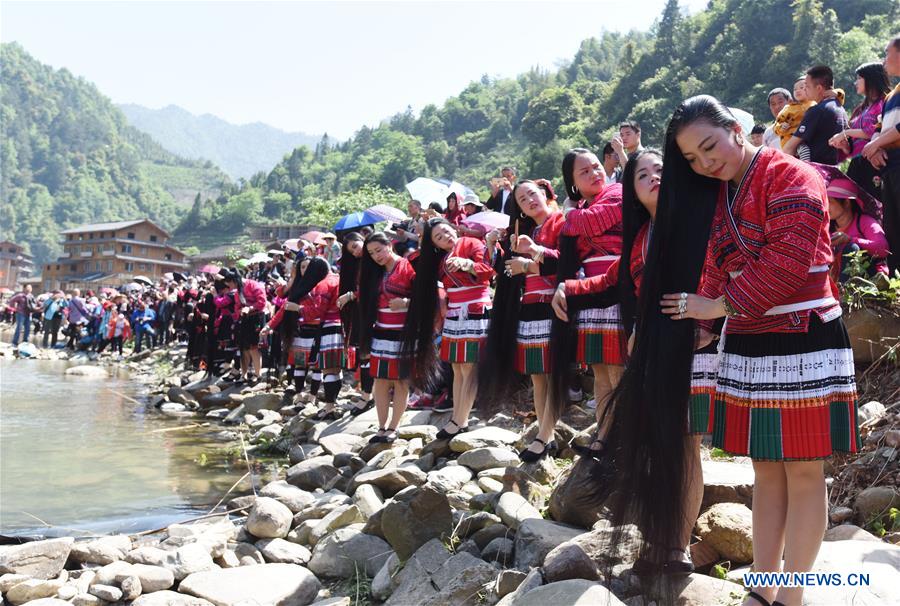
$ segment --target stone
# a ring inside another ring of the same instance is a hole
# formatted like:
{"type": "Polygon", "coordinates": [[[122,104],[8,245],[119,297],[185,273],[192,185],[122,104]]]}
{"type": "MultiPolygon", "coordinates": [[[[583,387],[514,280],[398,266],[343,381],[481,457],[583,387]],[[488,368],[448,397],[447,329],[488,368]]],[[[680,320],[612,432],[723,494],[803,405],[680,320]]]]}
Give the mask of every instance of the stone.
{"type": "Polygon", "coordinates": [[[545,606],[553,604],[571,606],[594,606],[602,604],[608,606],[624,606],[623,602],[601,584],[587,580],[577,579],[556,582],[541,586],[518,596],[509,603],[513,606],[545,606]]]}
{"type": "Polygon", "coordinates": [[[180,592],[203,598],[218,606],[237,606],[243,604],[267,604],[283,606],[293,605],[304,606],[313,602],[320,588],[319,580],[306,568],[293,564],[274,563],[195,573],[183,580],[179,587],[180,592]]]}
{"type": "Polygon", "coordinates": [[[127,576],[133,576],[139,579],[142,589],[142,593],[149,593],[168,589],[174,585],[175,580],[174,573],[170,570],[164,567],[141,564],[132,564],[127,572],[116,575],[116,582],[121,582],[121,578],[127,578],[127,576]]]}
{"type": "Polygon", "coordinates": [[[287,482],[302,489],[311,491],[320,488],[324,488],[333,478],[339,474],[338,470],[332,465],[333,457],[329,455],[309,458],[294,465],[287,470],[287,482]]]}
{"type": "Polygon", "coordinates": [[[339,529],[318,542],[313,551],[308,568],[317,575],[332,578],[352,578],[358,570],[371,577],[377,573],[392,552],[390,545],[378,537],[362,533],[360,529],[353,526],[339,529]]]}
{"type": "Polygon", "coordinates": [[[350,497],[340,491],[332,490],[325,493],[318,494],[316,500],[295,515],[293,521],[294,525],[298,524],[308,519],[320,519],[338,507],[350,504],[352,501],[350,497]]]}
{"type": "Polygon", "coordinates": [[[514,444],[520,439],[517,433],[497,427],[482,427],[467,432],[456,435],[450,440],[449,445],[450,449],[454,452],[461,453],[478,448],[491,447],[506,447],[514,444]]]}
{"type": "Polygon", "coordinates": [[[290,530],[293,517],[291,510],[285,505],[272,497],[258,497],[251,510],[246,523],[246,529],[255,536],[261,538],[284,538],[290,530]]]}
{"type": "Polygon", "coordinates": [[[833,507],[829,514],[830,521],[834,524],[841,524],[848,521],[853,517],[854,513],[852,509],[847,507],[833,507]]]}
{"type": "Polygon", "coordinates": [[[148,594],[144,594],[137,598],[132,604],[132,606],[213,606],[212,603],[204,599],[171,591],[165,590],[148,594]]]}
{"type": "Polygon", "coordinates": [[[478,531],[489,526],[502,523],[502,520],[497,516],[488,512],[483,512],[468,513],[463,515],[456,527],[456,531],[459,536],[466,538],[478,531]]]}
{"type": "Polygon", "coordinates": [[[370,591],[373,598],[380,601],[384,601],[388,599],[395,588],[394,579],[397,573],[401,568],[401,563],[396,553],[392,553],[372,580],[370,591]]]}
{"type": "Polygon", "coordinates": [[[263,427],[251,436],[250,440],[252,443],[267,442],[271,442],[278,439],[281,435],[283,427],[279,424],[272,424],[263,427]]]}
{"type": "Polygon", "coordinates": [[[426,474],[416,467],[380,469],[368,472],[364,472],[359,474],[354,478],[354,482],[357,486],[361,484],[372,484],[377,487],[387,496],[392,496],[401,490],[410,486],[420,486],[426,482],[426,474]]]}
{"type": "Polygon", "coordinates": [[[594,581],[600,579],[600,572],[596,563],[590,558],[581,545],[573,541],[567,541],[552,549],[544,559],[543,566],[545,580],[550,583],[572,579],[584,579],[594,581]]]}
{"type": "Polygon", "coordinates": [[[542,519],[541,513],[520,495],[512,492],[506,492],[501,495],[497,503],[496,513],[506,525],[513,529],[517,529],[522,522],[529,519],[542,519]]]}
{"type": "Polygon", "coordinates": [[[549,504],[550,517],[556,521],[588,529],[600,518],[603,511],[603,503],[599,503],[585,496],[584,486],[591,486],[595,481],[590,464],[579,458],[570,468],[562,472],[550,495],[549,504]]]}
{"type": "Polygon", "coordinates": [[[547,458],[534,464],[518,467],[507,467],[502,478],[503,492],[512,492],[520,495],[533,506],[538,509],[543,509],[550,494],[548,487],[553,481],[549,474],[556,474],[556,467],[547,458]]]}
{"type": "Polygon", "coordinates": [[[862,528],[851,524],[846,524],[833,527],[826,530],[823,541],[867,540],[872,541],[880,541],[880,539],[862,528]]]}
{"type": "Polygon", "coordinates": [[[262,554],[266,562],[304,565],[310,561],[311,553],[306,547],[278,538],[274,539],[264,539],[257,542],[256,546],[262,554]]]}
{"type": "Polygon", "coordinates": [[[382,520],[384,511],[384,507],[370,516],[366,521],[363,527],[362,531],[367,534],[368,534],[387,540],[382,529],[382,520]]]}
{"type": "Polygon", "coordinates": [[[169,388],[166,394],[169,401],[175,403],[185,405],[198,403],[193,394],[183,388],[176,386],[174,386],[169,388]]]}
{"type": "Polygon", "coordinates": [[[882,417],[886,414],[886,407],[882,403],[875,401],[871,401],[859,407],[858,412],[858,420],[860,424],[872,423],[882,417]]]}
{"type": "Polygon", "coordinates": [[[234,547],[234,552],[239,561],[244,560],[250,560],[254,564],[265,564],[265,559],[257,547],[253,544],[245,542],[237,542],[234,547]]]}
{"type": "Polygon", "coordinates": [[[27,575],[11,573],[0,575],[0,594],[6,594],[11,588],[20,583],[30,579],[31,578],[27,575]]]}
{"type": "Polygon", "coordinates": [[[393,588],[385,606],[405,606],[413,604],[420,604],[437,593],[437,588],[430,582],[425,582],[434,573],[439,570],[451,556],[446,547],[437,539],[432,539],[418,549],[396,574],[392,580],[393,588]]]}
{"type": "Polygon", "coordinates": [[[0,547],[0,574],[7,573],[23,574],[36,579],[49,579],[57,577],[65,564],[74,543],[74,539],[70,537],[24,543],[20,545],[0,547]]]}
{"type": "Polygon", "coordinates": [[[494,585],[494,591],[497,596],[501,598],[517,590],[526,578],[527,574],[521,571],[513,569],[501,570],[494,585]]]}
{"type": "Polygon", "coordinates": [[[487,546],[492,541],[497,538],[508,538],[514,540],[517,533],[501,523],[489,526],[474,533],[469,539],[474,543],[479,551],[487,546]]]}
{"type": "Polygon", "coordinates": [[[359,452],[359,457],[368,463],[373,467],[379,467],[373,460],[379,455],[385,452],[391,452],[393,448],[393,445],[389,443],[379,442],[373,443],[365,441],[364,445],[359,452]]]}
{"type": "Polygon", "coordinates": [[[867,526],[874,520],[886,515],[892,507],[900,507],[900,491],[890,486],[877,486],[864,489],[858,494],[854,502],[853,508],[855,512],[858,525],[867,526]]]}
{"type": "Polygon", "coordinates": [[[694,573],[676,580],[668,587],[661,583],[647,582],[641,585],[646,597],[656,600],[661,604],[665,603],[665,596],[672,594],[677,596],[677,606],[707,606],[711,604],[730,604],[735,600],[735,596],[742,596],[745,591],[741,585],[725,580],[718,579],[702,574],[694,573]]]}
{"type": "Polygon", "coordinates": [[[744,505],[736,503],[718,503],[702,514],[696,524],[696,532],[704,542],[708,543],[724,558],[736,563],[747,563],[753,561],[752,544],[752,512],[744,505]]]}
{"type": "Polygon", "coordinates": [[[477,479],[477,484],[480,489],[486,493],[502,493],[504,490],[504,484],[500,481],[490,477],[481,477],[477,479]]]}
{"type": "Polygon", "coordinates": [[[367,519],[384,506],[383,498],[380,493],[380,490],[370,484],[362,484],[357,487],[353,495],[353,501],[362,516],[367,519]]]}
{"type": "Polygon", "coordinates": [[[256,415],[260,410],[269,410],[276,411],[282,406],[281,397],[279,394],[268,392],[270,393],[261,393],[249,396],[243,400],[244,412],[246,414],[256,415]]]}
{"type": "Polygon", "coordinates": [[[540,519],[530,519],[523,522],[517,530],[515,541],[515,567],[524,570],[534,567],[541,566],[547,554],[555,547],[566,541],[584,533],[584,529],[556,522],[540,519]]]}
{"type": "Polygon", "coordinates": [[[64,582],[56,579],[28,579],[17,584],[10,588],[5,595],[6,600],[14,606],[37,600],[56,596],[58,591],[64,584],[64,582]]]}
{"type": "Polygon", "coordinates": [[[80,563],[91,563],[105,565],[124,558],[126,554],[132,550],[132,541],[127,535],[116,535],[93,540],[76,542],[72,547],[69,558],[80,563]]]}
{"type": "Polygon", "coordinates": [[[473,476],[472,472],[468,468],[461,465],[448,465],[440,469],[428,472],[427,477],[427,482],[431,485],[435,487],[443,493],[458,490],[470,480],[473,476]]]}
{"type": "Polygon", "coordinates": [[[310,531],[309,540],[310,545],[314,546],[322,537],[336,529],[344,527],[364,520],[356,505],[344,505],[332,511],[319,521],[319,523],[310,531]]]}
{"type": "Polygon", "coordinates": [[[183,413],[188,410],[187,405],[180,403],[168,402],[161,405],[159,409],[162,413],[170,415],[175,415],[179,413],[183,413]]]}
{"type": "Polygon", "coordinates": [[[29,601],[28,604],[30,606],[71,606],[71,602],[57,598],[50,597],[29,601]]]}
{"type": "Polygon", "coordinates": [[[143,590],[141,582],[139,578],[135,576],[129,576],[122,579],[119,584],[122,594],[121,600],[131,601],[140,596],[143,590]]]}
{"type": "Polygon", "coordinates": [[[363,437],[350,434],[338,433],[322,437],[319,442],[325,452],[331,455],[335,455],[343,453],[356,453],[368,442],[363,437]]]}
{"type": "Polygon", "coordinates": [[[390,545],[402,560],[406,560],[425,543],[434,538],[449,537],[453,529],[453,517],[447,497],[431,486],[427,485],[398,496],[396,500],[387,504],[383,511],[381,524],[382,532],[390,545]]]}
{"type": "Polygon", "coordinates": [[[703,511],[716,504],[729,502],[740,503],[748,507],[752,505],[752,492],[755,476],[752,465],[725,461],[703,460],[702,465],[704,488],[704,494],[701,509],[703,511]]]}
{"type": "Polygon", "coordinates": [[[514,542],[509,538],[497,537],[487,544],[481,552],[481,558],[488,562],[498,562],[501,566],[506,567],[511,566],[513,562],[514,550],[514,542]]]}
{"type": "Polygon", "coordinates": [[[497,571],[493,566],[467,553],[459,553],[449,558],[431,577],[432,584],[439,589],[437,593],[419,603],[423,606],[460,606],[477,603],[479,594],[488,592],[497,571]]]}
{"type": "Polygon", "coordinates": [[[323,600],[317,601],[309,606],[351,606],[352,602],[350,596],[340,597],[330,598],[323,600]]]}
{"type": "Polygon", "coordinates": [[[94,584],[89,588],[89,593],[107,602],[115,602],[123,598],[123,594],[122,590],[115,586],[98,584],[94,584]]]}
{"type": "Polygon", "coordinates": [[[125,559],[127,562],[135,564],[142,564],[154,566],[163,566],[170,556],[170,552],[153,546],[143,546],[135,549],[126,554],[125,559]]]}
{"type": "Polygon", "coordinates": [[[198,543],[191,543],[178,548],[172,553],[164,565],[167,568],[172,571],[176,580],[180,580],[194,573],[211,570],[215,567],[210,554],[203,546],[198,543]]]}
{"type": "Polygon", "coordinates": [[[509,466],[516,466],[521,462],[517,454],[505,448],[493,447],[483,447],[481,448],[476,448],[463,452],[458,459],[459,464],[469,468],[476,473],[488,469],[509,466]]]}
{"type": "Polygon", "coordinates": [[[419,438],[426,442],[430,442],[436,438],[438,430],[435,426],[430,424],[428,425],[416,425],[400,426],[398,429],[398,437],[408,440],[419,438]]]}
{"type": "Polygon", "coordinates": [[[66,369],[65,374],[69,376],[77,376],[91,378],[107,378],[109,375],[107,371],[101,367],[89,365],[79,365],[66,369]]]}
{"type": "Polygon", "coordinates": [[[310,504],[315,501],[315,496],[311,493],[295,486],[283,480],[277,480],[267,483],[259,492],[259,496],[274,498],[286,506],[293,513],[297,513],[310,504]]]}

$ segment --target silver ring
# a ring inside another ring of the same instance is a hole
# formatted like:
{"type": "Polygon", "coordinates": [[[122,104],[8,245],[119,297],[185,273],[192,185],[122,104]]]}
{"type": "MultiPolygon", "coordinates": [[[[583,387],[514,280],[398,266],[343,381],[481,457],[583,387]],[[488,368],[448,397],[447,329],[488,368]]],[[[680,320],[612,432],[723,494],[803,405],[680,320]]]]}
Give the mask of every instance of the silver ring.
{"type": "Polygon", "coordinates": [[[682,299],[679,303],[678,308],[678,312],[683,315],[685,313],[686,309],[686,301],[682,299]]]}
{"type": "Polygon", "coordinates": [[[688,295],[686,292],[682,292],[681,294],[680,292],[680,298],[682,301],[686,301],[688,297],[688,295]]]}

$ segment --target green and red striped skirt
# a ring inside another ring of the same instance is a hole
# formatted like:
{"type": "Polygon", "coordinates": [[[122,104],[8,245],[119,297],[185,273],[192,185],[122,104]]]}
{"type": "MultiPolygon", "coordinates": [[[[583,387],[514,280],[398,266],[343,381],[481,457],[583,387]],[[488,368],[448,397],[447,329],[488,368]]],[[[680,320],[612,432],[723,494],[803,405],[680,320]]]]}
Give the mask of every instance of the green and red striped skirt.
{"type": "Polygon", "coordinates": [[[288,352],[288,364],[298,368],[302,368],[315,367],[317,360],[317,341],[319,325],[315,324],[300,324],[288,352]]]}
{"type": "Polygon", "coordinates": [[[550,356],[549,351],[551,324],[553,312],[549,302],[523,304],[520,310],[517,331],[516,358],[516,369],[518,373],[527,375],[538,374],[548,374],[550,370],[550,356]]]}
{"type": "Polygon", "coordinates": [[[689,404],[688,409],[688,434],[705,434],[710,432],[709,424],[713,405],[713,397],[715,393],[718,364],[717,342],[715,341],[694,353],[692,364],[692,373],[689,404]]]}
{"type": "Polygon", "coordinates": [[[814,460],[829,457],[834,451],[857,452],[860,447],[857,414],[858,408],[853,354],[842,318],[823,323],[812,313],[808,333],[727,334],[719,367],[711,421],[713,445],[735,455],[750,456],[753,460],[774,461],[814,460]]]}
{"type": "Polygon", "coordinates": [[[441,360],[452,364],[477,363],[479,359],[479,354],[486,342],[490,319],[490,307],[478,305],[476,309],[478,313],[471,310],[466,311],[465,307],[450,309],[444,321],[441,337],[440,354],[441,360]]]}
{"type": "Polygon", "coordinates": [[[623,365],[624,361],[622,356],[624,340],[623,331],[621,324],[619,304],[603,308],[587,308],[579,311],[576,325],[578,334],[576,361],[583,365],[588,366],[596,364],[623,365]]]}
{"type": "Polygon", "coordinates": [[[319,333],[317,359],[318,367],[324,370],[331,369],[341,369],[345,364],[345,359],[344,340],[340,321],[335,322],[331,321],[324,321],[319,333]]]}

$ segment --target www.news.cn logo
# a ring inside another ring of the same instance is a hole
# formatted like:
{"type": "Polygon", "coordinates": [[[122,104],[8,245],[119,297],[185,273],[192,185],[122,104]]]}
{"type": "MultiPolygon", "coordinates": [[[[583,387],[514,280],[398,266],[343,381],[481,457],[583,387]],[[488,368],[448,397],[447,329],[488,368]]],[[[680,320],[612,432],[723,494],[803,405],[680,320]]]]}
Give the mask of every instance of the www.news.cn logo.
{"type": "Polygon", "coordinates": [[[789,572],[770,573],[762,572],[756,573],[752,572],[743,574],[744,586],[749,587],[803,587],[836,586],[866,587],[870,585],[869,573],[851,573],[844,575],[837,573],[789,572]]]}

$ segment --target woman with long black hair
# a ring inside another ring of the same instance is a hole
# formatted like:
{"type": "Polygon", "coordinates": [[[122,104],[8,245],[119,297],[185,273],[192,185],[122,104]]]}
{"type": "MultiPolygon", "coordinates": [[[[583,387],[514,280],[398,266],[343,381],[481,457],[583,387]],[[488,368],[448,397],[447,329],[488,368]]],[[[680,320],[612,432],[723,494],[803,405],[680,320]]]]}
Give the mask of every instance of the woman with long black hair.
{"type": "Polygon", "coordinates": [[[415,356],[415,370],[417,378],[422,379],[432,372],[434,365],[433,329],[440,310],[438,281],[442,283],[447,295],[447,310],[441,334],[440,359],[451,364],[453,371],[453,412],[451,420],[438,432],[438,439],[448,439],[468,429],[468,418],[477,393],[477,362],[487,337],[491,305],[490,279],[495,274],[490,262],[493,256],[483,241],[467,237],[459,237],[455,229],[445,218],[434,218],[426,223],[421,240],[412,300],[409,308],[403,333],[403,350],[415,356]]]}
{"type": "Polygon", "coordinates": [[[556,418],[547,402],[548,377],[550,370],[550,330],[552,314],[550,304],[553,293],[558,256],[557,244],[564,218],[552,199],[550,206],[543,181],[521,180],[511,192],[517,210],[512,219],[509,254],[504,255],[503,271],[498,275],[485,353],[482,363],[490,373],[491,380],[479,385],[479,393],[487,403],[505,399],[519,375],[528,375],[532,381],[534,403],[538,424],[538,433],[530,445],[518,454],[523,461],[532,463],[550,454],[557,445],[552,441],[556,418]],[[508,354],[515,350],[515,357],[508,354]]]}
{"type": "MultiPolygon", "coordinates": [[[[636,317],[643,273],[647,262],[655,227],[663,167],[662,154],[657,150],[646,148],[632,154],[625,166],[622,177],[623,252],[619,260],[603,275],[581,280],[567,280],[559,285],[553,299],[553,310],[565,321],[568,298],[602,292],[618,287],[625,334],[629,335],[629,346],[635,342],[635,330],[640,321],[636,317]]],[[[637,572],[650,572],[657,569],[670,574],[687,574],[694,570],[687,551],[693,527],[699,512],[703,494],[702,470],[700,460],[701,435],[709,432],[711,397],[715,384],[717,355],[715,343],[711,343],[694,353],[691,371],[690,397],[687,412],[686,430],[691,436],[686,442],[684,519],[678,542],[673,542],[670,551],[653,554],[654,559],[642,558],[636,566],[637,572]]],[[[610,424],[612,419],[601,419],[602,424],[610,424]]],[[[612,415],[616,412],[611,407],[605,414],[612,415]]],[[[676,428],[672,431],[684,432],[684,428],[676,428]]]]}
{"type": "MultiPolygon", "coordinates": [[[[578,148],[569,151],[563,159],[562,169],[568,200],[564,213],[566,218],[560,242],[559,280],[603,275],[620,254],[622,245],[621,210],[621,184],[606,185],[605,170],[595,154],[585,149],[578,148]]],[[[560,409],[567,400],[572,368],[576,364],[590,367],[594,377],[594,399],[596,403],[596,419],[601,418],[610,394],[618,382],[622,372],[624,341],[620,324],[620,312],[615,291],[600,295],[574,298],[570,303],[570,322],[553,321],[551,340],[551,357],[554,361],[550,393],[555,408],[560,409]]],[[[596,435],[589,449],[584,449],[584,455],[603,451],[606,428],[599,424],[596,435]]]]}
{"type": "Polygon", "coordinates": [[[370,370],[369,358],[360,359],[358,354],[359,336],[359,309],[357,301],[360,275],[360,268],[365,239],[358,232],[350,232],[343,236],[342,252],[339,273],[340,279],[338,305],[346,348],[345,371],[358,372],[361,399],[355,402],[350,414],[358,415],[375,405],[372,396],[373,380],[370,370]]]}
{"type": "Polygon", "coordinates": [[[233,268],[222,275],[227,287],[233,291],[233,302],[234,306],[231,311],[231,317],[235,324],[235,330],[237,345],[240,355],[240,380],[255,383],[261,372],[261,355],[259,349],[259,342],[260,332],[265,322],[263,313],[266,307],[267,301],[264,286],[257,281],[243,278],[239,270],[233,268]]]}
{"type": "Polygon", "coordinates": [[[407,259],[396,254],[393,249],[391,240],[382,232],[374,232],[365,239],[361,262],[359,291],[360,333],[359,347],[361,356],[369,356],[370,372],[374,380],[373,392],[380,429],[369,441],[390,443],[396,440],[398,426],[407,407],[411,370],[411,356],[402,351],[402,337],[416,273],[407,259]]]}

